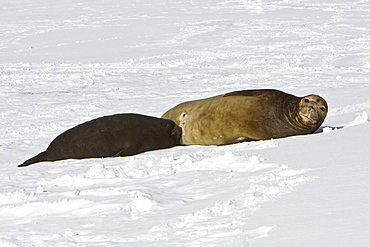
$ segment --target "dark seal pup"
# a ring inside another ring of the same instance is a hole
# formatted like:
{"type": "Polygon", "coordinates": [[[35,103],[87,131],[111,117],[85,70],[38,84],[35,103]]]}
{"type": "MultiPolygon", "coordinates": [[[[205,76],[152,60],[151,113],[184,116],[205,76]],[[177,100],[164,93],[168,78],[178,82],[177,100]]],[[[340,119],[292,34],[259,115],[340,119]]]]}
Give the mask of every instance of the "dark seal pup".
{"type": "Polygon", "coordinates": [[[209,98],[182,103],[167,111],[162,117],[163,118],[172,120],[183,129],[183,133],[180,143],[187,145],[195,144],[206,145],[217,145],[228,144],[243,141],[264,140],[274,138],[280,138],[290,136],[307,134],[315,132],[323,122],[326,116],[328,108],[326,101],[322,97],[315,95],[310,95],[302,97],[298,97],[281,91],[268,89],[266,90],[249,90],[233,92],[209,98]]]}
{"type": "Polygon", "coordinates": [[[44,161],[54,161],[73,158],[74,159],[112,157],[133,155],[147,151],[173,147],[178,144],[181,137],[182,130],[173,121],[164,119],[135,114],[116,114],[118,115],[106,116],[86,122],[68,130],[56,137],[45,151],[19,165],[21,167],[44,161]]]}

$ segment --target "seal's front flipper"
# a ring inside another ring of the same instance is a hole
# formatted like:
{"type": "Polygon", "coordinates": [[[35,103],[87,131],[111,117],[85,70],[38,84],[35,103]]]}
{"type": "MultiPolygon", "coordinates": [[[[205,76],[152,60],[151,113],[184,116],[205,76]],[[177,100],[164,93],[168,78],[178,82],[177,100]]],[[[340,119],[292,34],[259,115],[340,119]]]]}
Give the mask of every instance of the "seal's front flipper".
{"type": "Polygon", "coordinates": [[[126,145],[125,148],[124,148],[114,155],[111,157],[114,157],[129,156],[134,155],[145,151],[140,151],[138,145],[130,144],[131,145],[126,145]]]}
{"type": "Polygon", "coordinates": [[[238,138],[233,141],[223,144],[222,144],[219,146],[224,145],[234,144],[242,142],[259,141],[256,139],[254,139],[246,137],[240,137],[238,138]]]}

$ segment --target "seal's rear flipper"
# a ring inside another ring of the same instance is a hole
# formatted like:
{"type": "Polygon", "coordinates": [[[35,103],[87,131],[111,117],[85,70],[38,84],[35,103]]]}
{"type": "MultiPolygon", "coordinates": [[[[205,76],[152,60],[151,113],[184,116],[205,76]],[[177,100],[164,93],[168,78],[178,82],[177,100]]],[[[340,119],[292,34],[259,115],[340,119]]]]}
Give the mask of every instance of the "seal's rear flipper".
{"type": "Polygon", "coordinates": [[[17,166],[19,167],[25,167],[30,165],[36,163],[44,161],[48,161],[47,160],[44,156],[45,156],[43,151],[42,153],[41,153],[34,157],[29,159],[22,164],[20,165],[17,166]]]}

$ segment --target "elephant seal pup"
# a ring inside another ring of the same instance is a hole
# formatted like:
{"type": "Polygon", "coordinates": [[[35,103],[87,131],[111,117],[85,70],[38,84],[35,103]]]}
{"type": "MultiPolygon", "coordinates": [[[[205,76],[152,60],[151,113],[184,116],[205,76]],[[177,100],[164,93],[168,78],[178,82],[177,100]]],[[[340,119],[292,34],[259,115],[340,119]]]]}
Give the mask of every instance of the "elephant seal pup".
{"type": "Polygon", "coordinates": [[[107,157],[128,156],[151,150],[155,150],[172,147],[178,144],[181,137],[182,130],[173,121],[164,119],[135,114],[116,114],[118,115],[106,116],[86,122],[68,130],[56,137],[45,151],[19,165],[19,168],[43,161],[54,161],[73,158],[71,159],[96,158],[107,157]]]}
{"type": "Polygon", "coordinates": [[[245,141],[261,140],[313,133],[317,130],[324,120],[326,116],[328,108],[326,101],[322,97],[315,95],[310,95],[303,97],[299,97],[276,90],[267,89],[265,90],[249,90],[233,92],[209,98],[182,103],[167,111],[162,117],[163,118],[172,120],[181,127],[183,131],[180,143],[186,145],[198,144],[201,145],[219,145],[245,141]]]}

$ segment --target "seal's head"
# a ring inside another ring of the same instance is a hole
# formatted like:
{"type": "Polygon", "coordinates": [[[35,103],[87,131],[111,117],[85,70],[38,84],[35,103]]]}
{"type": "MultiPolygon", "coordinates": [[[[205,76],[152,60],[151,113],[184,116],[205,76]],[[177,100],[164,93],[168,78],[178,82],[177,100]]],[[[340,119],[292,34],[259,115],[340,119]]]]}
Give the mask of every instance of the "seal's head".
{"type": "Polygon", "coordinates": [[[176,125],[173,121],[169,121],[169,122],[166,127],[169,131],[166,133],[170,133],[170,137],[172,137],[168,139],[172,140],[173,144],[172,142],[171,145],[177,145],[179,142],[181,138],[182,134],[182,128],[176,125]]]}
{"type": "Polygon", "coordinates": [[[140,132],[143,136],[141,137],[145,140],[144,142],[140,141],[142,147],[146,146],[149,150],[152,147],[157,147],[157,146],[166,148],[175,146],[179,144],[182,134],[182,128],[176,125],[172,120],[165,119],[161,119],[153,118],[157,121],[151,121],[150,123],[151,125],[146,128],[141,128],[140,132]]]}
{"type": "Polygon", "coordinates": [[[310,95],[303,97],[300,99],[298,111],[298,117],[301,123],[306,126],[312,126],[310,127],[320,126],[324,120],[327,114],[328,108],[328,106],[325,100],[321,97],[317,95],[310,95]]]}

